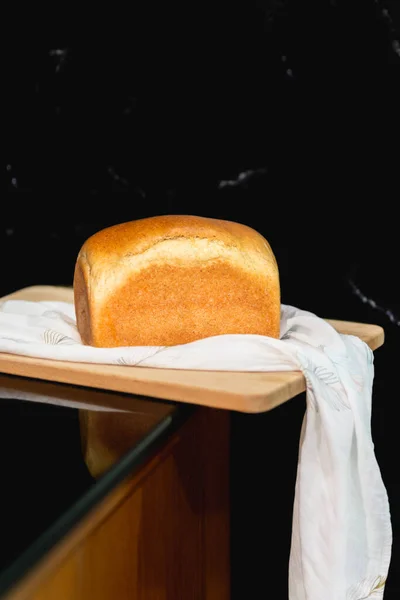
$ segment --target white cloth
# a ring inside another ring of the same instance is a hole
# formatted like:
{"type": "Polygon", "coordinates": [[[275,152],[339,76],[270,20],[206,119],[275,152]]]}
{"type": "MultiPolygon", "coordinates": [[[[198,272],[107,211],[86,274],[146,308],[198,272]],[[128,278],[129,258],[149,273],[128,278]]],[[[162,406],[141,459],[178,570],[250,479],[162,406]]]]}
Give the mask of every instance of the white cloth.
{"type": "Polygon", "coordinates": [[[144,347],[100,349],[82,345],[76,326],[73,305],[59,302],[32,302],[9,300],[0,305],[0,352],[59,360],[141,366],[163,368],[236,371],[277,371],[300,370],[304,373],[307,385],[307,407],[301,434],[295,495],[289,575],[289,600],[359,600],[369,598],[382,598],[391,557],[392,537],[390,510],[386,491],[375,456],[370,426],[372,389],[374,374],[373,353],[367,345],[358,338],[339,334],[322,319],[311,313],[288,306],[282,306],[280,340],[254,335],[230,335],[214,337],[175,347],[144,347]]]}

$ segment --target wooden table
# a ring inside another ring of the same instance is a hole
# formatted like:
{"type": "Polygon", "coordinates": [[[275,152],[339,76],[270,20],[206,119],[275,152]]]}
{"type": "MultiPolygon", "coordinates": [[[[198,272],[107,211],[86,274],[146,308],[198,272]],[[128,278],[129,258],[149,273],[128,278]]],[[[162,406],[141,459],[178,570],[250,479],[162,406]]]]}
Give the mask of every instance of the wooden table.
{"type": "MultiPolygon", "coordinates": [[[[61,517],[5,575],[3,587],[6,600],[115,600],[134,599],[153,600],[228,600],[230,596],[230,499],[229,492],[230,418],[231,412],[258,413],[268,411],[305,391],[304,376],[299,372],[273,373],[236,373],[185,371],[132,367],[77,364],[1,354],[0,361],[0,388],[23,398],[33,393],[36,399],[61,402],[79,407],[82,458],[96,483],[66,514],[61,517]],[[94,410],[95,406],[108,410],[94,410]]],[[[359,336],[375,350],[384,342],[383,330],[375,325],[330,321],[338,331],[359,336]]],[[[55,300],[72,301],[72,289],[37,286],[18,291],[9,297],[30,300],[55,300]]]]}

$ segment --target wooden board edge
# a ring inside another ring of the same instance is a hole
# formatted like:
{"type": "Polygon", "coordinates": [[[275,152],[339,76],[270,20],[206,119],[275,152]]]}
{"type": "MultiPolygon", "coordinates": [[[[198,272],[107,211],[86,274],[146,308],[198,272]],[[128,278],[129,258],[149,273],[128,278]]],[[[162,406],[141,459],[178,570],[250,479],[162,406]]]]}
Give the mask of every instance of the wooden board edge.
{"type": "MultiPolygon", "coordinates": [[[[17,355],[3,354],[6,359],[6,371],[2,364],[0,352],[0,372],[6,375],[12,375],[27,378],[95,389],[125,394],[138,395],[175,402],[190,403],[211,408],[216,408],[246,413],[260,413],[268,411],[300,394],[305,391],[305,382],[304,377],[300,371],[285,372],[286,381],[276,389],[271,392],[262,394],[258,392],[246,394],[230,391],[224,395],[224,390],[203,389],[202,399],[199,400],[199,387],[192,388],[179,382],[157,382],[135,381],[135,392],[131,391],[132,381],[129,377],[123,377],[106,385],[101,385],[103,379],[100,373],[96,384],[91,378],[87,379],[84,370],[69,372],[67,377],[60,372],[66,366],[64,361],[49,361],[45,359],[31,359],[17,355]],[[41,361],[40,368],[33,374],[29,364],[29,360],[41,361]],[[148,393],[151,386],[151,394],[148,393]]],[[[325,319],[340,333],[354,335],[358,329],[368,330],[368,339],[363,339],[374,351],[384,344],[384,329],[380,326],[373,324],[341,321],[330,319],[325,319]]],[[[5,296],[1,300],[18,296],[23,292],[30,291],[43,293],[43,288],[60,291],[71,291],[72,288],[57,286],[40,286],[36,285],[24,288],[5,296]]]]}
{"type": "MultiPolygon", "coordinates": [[[[239,412],[265,412],[272,401],[276,405],[286,401],[286,399],[280,400],[276,397],[282,396],[281,388],[268,395],[235,393],[231,391],[225,393],[219,390],[203,389],[199,397],[199,389],[177,383],[153,382],[149,383],[135,380],[135,392],[131,390],[132,381],[128,378],[108,378],[107,386],[102,386],[102,377],[88,379],[84,371],[72,371],[66,376],[62,374],[62,368],[59,369],[46,365],[41,369],[36,369],[34,376],[26,362],[11,361],[7,363],[7,370],[2,366],[0,358],[0,374],[32,379],[38,381],[43,381],[117,393],[138,397],[146,397],[176,403],[182,403],[224,410],[233,410],[239,412]],[[47,367],[52,371],[48,375],[47,367]],[[255,408],[263,406],[262,410],[255,408]]],[[[293,371],[287,374],[303,379],[302,373],[293,371]]]]}
{"type": "Polygon", "coordinates": [[[368,339],[363,340],[369,345],[372,350],[375,350],[383,345],[385,340],[385,331],[383,327],[379,325],[368,323],[349,321],[343,321],[332,319],[326,319],[327,322],[333,326],[336,331],[343,335],[352,335],[361,339],[364,337],[356,335],[357,330],[363,328],[368,330],[368,339]]]}

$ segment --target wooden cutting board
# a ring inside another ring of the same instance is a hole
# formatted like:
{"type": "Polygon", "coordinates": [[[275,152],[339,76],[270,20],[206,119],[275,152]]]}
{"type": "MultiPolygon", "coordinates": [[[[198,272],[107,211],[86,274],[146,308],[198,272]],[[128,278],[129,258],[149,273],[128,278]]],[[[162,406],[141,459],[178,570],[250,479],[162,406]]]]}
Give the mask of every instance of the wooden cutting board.
{"type": "MultiPolygon", "coordinates": [[[[205,371],[194,371],[77,363],[33,358],[0,353],[0,373],[9,374],[30,378],[126,393],[249,413],[258,413],[268,411],[292,398],[305,390],[305,378],[300,371],[286,372],[252,373],[205,371]]],[[[13,299],[36,301],[46,300],[72,302],[73,298],[72,288],[46,286],[32,286],[18,291],[0,300],[13,299]]],[[[384,343],[384,330],[377,325],[328,320],[340,333],[358,336],[374,350],[384,343]]]]}

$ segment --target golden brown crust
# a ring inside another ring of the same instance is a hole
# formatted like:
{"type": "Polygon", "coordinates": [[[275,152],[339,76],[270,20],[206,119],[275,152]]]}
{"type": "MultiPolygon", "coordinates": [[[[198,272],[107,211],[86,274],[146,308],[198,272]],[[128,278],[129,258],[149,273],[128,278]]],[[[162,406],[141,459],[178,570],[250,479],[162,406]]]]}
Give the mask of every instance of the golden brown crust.
{"type": "Polygon", "coordinates": [[[81,337],[87,345],[93,345],[90,309],[89,303],[90,291],[87,272],[86,276],[83,268],[84,262],[81,258],[76,264],[74,278],[74,302],[78,328],[81,337]]]}
{"type": "Polygon", "coordinates": [[[165,346],[187,343],[201,338],[224,334],[256,334],[279,338],[280,308],[280,292],[278,268],[270,246],[262,236],[252,229],[240,224],[201,217],[183,216],[162,216],[132,222],[105,229],[91,237],[83,246],[77,260],[74,282],[75,303],[78,329],[85,344],[101,347],[142,345],[165,346]]]}
{"type": "Polygon", "coordinates": [[[233,222],[204,217],[185,215],[162,215],[164,216],[151,217],[120,224],[101,230],[89,238],[84,245],[86,259],[90,266],[93,260],[98,261],[105,260],[111,262],[127,255],[133,255],[140,254],[162,241],[180,238],[189,238],[215,240],[229,247],[238,247],[243,251],[254,251],[265,252],[265,244],[271,250],[267,241],[255,230],[245,225],[233,222]]]}

